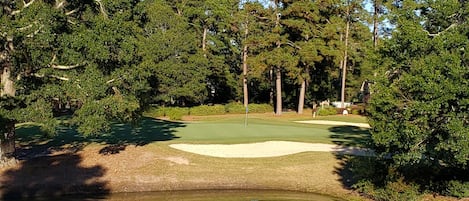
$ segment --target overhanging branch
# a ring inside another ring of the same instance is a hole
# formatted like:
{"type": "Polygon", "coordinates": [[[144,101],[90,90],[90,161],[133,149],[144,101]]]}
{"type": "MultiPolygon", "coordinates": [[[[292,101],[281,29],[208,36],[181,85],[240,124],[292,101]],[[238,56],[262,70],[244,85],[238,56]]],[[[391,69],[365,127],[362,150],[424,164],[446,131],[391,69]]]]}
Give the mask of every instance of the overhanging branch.
{"type": "Polygon", "coordinates": [[[29,34],[25,37],[30,38],[31,38],[38,34],[44,26],[45,25],[41,25],[36,31],[30,34],[29,34]]]}
{"type": "Polygon", "coordinates": [[[458,23],[454,23],[452,24],[444,30],[440,32],[436,33],[431,33],[426,30],[424,30],[428,35],[428,36],[432,37],[436,37],[444,33],[445,32],[449,31],[449,30],[454,28],[458,26],[458,23]]]}
{"type": "Polygon", "coordinates": [[[100,7],[100,11],[103,15],[105,19],[108,19],[108,16],[105,10],[105,8],[102,2],[100,1],[102,0],[95,0],[99,6],[100,7]]]}
{"type": "Polygon", "coordinates": [[[85,62],[79,63],[80,64],[70,65],[65,65],[53,64],[55,61],[57,57],[56,54],[54,54],[52,59],[49,64],[50,67],[55,69],[64,70],[70,70],[75,68],[80,67],[85,65],[85,62]]]}
{"type": "MultiPolygon", "coordinates": [[[[69,81],[70,79],[66,77],[64,77],[53,75],[48,75],[47,76],[48,77],[55,78],[59,80],[65,81],[69,81]]],[[[39,78],[42,78],[47,77],[45,76],[47,75],[42,74],[35,73],[33,74],[32,75],[39,78]]]]}
{"type": "Polygon", "coordinates": [[[11,15],[14,15],[19,14],[23,10],[28,7],[32,5],[35,1],[36,0],[32,0],[27,3],[23,0],[23,5],[24,5],[22,9],[13,11],[12,10],[11,15]]]}
{"type": "Polygon", "coordinates": [[[51,65],[52,68],[62,70],[70,70],[75,68],[80,67],[84,65],[84,63],[79,63],[81,64],[69,65],[57,65],[55,64],[51,65]]]}
{"type": "Polygon", "coordinates": [[[63,8],[66,2],[65,0],[64,1],[60,1],[60,2],[57,0],[56,1],[56,3],[55,8],[58,9],[63,8]]]}

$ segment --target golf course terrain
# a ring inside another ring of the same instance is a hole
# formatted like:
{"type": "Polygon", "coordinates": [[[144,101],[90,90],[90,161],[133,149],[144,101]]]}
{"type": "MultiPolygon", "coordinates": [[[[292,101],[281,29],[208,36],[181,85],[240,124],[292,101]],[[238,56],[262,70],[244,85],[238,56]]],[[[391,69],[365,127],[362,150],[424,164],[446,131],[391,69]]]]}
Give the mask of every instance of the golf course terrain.
{"type": "MultiPolygon", "coordinates": [[[[87,198],[104,199],[116,193],[137,192],[196,190],[281,190],[316,193],[348,200],[365,200],[348,188],[354,181],[347,165],[347,157],[333,151],[314,152],[309,151],[273,157],[256,157],[256,143],[270,142],[313,143],[323,145],[350,147],[361,147],[369,138],[368,129],[352,126],[309,124],[298,123],[294,121],[313,119],[305,115],[286,114],[282,117],[276,117],[272,114],[254,114],[249,116],[246,124],[244,115],[232,115],[197,117],[186,117],[181,121],[169,121],[146,116],[137,126],[115,124],[107,135],[84,137],[69,127],[63,127],[55,137],[45,137],[35,125],[19,125],[17,129],[18,141],[18,163],[1,168],[1,192],[4,198],[30,198],[40,196],[61,196],[67,194],[86,194],[87,198]],[[252,157],[215,157],[183,151],[171,147],[177,144],[204,145],[234,145],[251,144],[250,149],[241,151],[252,153],[252,157]]],[[[357,123],[367,123],[364,117],[351,115],[316,118],[322,120],[343,121],[357,123]]],[[[286,148],[273,146],[269,150],[281,150],[286,148]]]]}

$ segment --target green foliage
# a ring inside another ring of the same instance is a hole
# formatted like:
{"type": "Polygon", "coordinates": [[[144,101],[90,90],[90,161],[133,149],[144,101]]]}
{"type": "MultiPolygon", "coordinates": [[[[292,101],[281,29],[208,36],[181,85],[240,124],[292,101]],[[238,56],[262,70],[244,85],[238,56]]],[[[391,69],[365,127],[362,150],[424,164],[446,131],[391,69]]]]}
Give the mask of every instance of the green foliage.
{"type": "Polygon", "coordinates": [[[464,184],[458,185],[457,181],[467,181],[469,166],[469,90],[469,58],[465,50],[469,44],[467,37],[469,32],[467,20],[461,20],[468,17],[467,8],[469,4],[464,1],[452,1],[451,5],[441,1],[404,1],[404,5],[395,4],[401,8],[390,7],[393,19],[397,27],[391,39],[387,40],[379,52],[380,58],[376,61],[380,67],[379,71],[373,81],[371,100],[368,108],[373,144],[373,148],[378,156],[378,161],[394,171],[384,173],[386,178],[401,176],[409,183],[416,183],[426,190],[436,191],[442,194],[441,189],[431,188],[432,184],[438,184],[445,183],[450,177],[454,182],[452,188],[459,195],[464,194],[457,189],[463,188],[464,184]]]}
{"type": "Polygon", "coordinates": [[[249,104],[248,107],[249,112],[252,113],[270,113],[274,111],[273,106],[269,104],[249,104]]]}
{"type": "Polygon", "coordinates": [[[111,128],[110,126],[112,122],[108,120],[111,119],[120,122],[130,122],[135,119],[139,109],[139,105],[136,99],[133,99],[129,97],[125,98],[118,96],[112,96],[100,100],[92,101],[91,103],[85,104],[79,109],[75,112],[75,116],[72,120],[73,123],[78,126],[78,130],[79,132],[89,136],[92,135],[97,135],[107,131],[111,128]]]}
{"type": "MultiPolygon", "coordinates": [[[[144,114],[153,117],[168,117],[173,120],[181,120],[183,116],[187,115],[200,116],[216,115],[231,114],[245,114],[245,109],[243,105],[239,103],[230,103],[225,105],[214,105],[212,106],[204,105],[187,108],[188,107],[153,107],[146,111],[144,114]]],[[[268,104],[249,104],[249,113],[267,113],[273,111],[273,107],[268,104]]]]}
{"type": "Polygon", "coordinates": [[[382,201],[415,201],[420,200],[421,193],[419,192],[419,188],[417,185],[409,184],[405,183],[402,179],[395,181],[386,183],[384,187],[377,187],[372,183],[368,181],[362,181],[355,185],[358,191],[367,195],[368,196],[372,197],[373,200],[382,201]]]}
{"type": "Polygon", "coordinates": [[[226,113],[233,114],[242,114],[246,112],[246,109],[242,103],[232,102],[231,103],[225,104],[225,109],[226,113]]]}
{"type": "Polygon", "coordinates": [[[190,110],[189,114],[194,116],[198,116],[215,115],[221,115],[225,114],[225,106],[221,105],[215,105],[211,106],[207,105],[203,105],[199,106],[191,107],[190,110]]]}
{"type": "Polygon", "coordinates": [[[321,107],[317,109],[317,115],[321,116],[336,115],[337,113],[337,109],[334,107],[321,107]]]}
{"type": "Polygon", "coordinates": [[[157,106],[153,106],[149,108],[144,112],[145,117],[146,116],[153,117],[153,118],[164,117],[165,115],[165,107],[157,106]]]}
{"type": "Polygon", "coordinates": [[[165,107],[155,106],[157,107],[152,107],[145,112],[144,114],[148,116],[156,118],[163,117],[167,117],[172,120],[181,120],[183,116],[188,115],[189,115],[189,110],[188,108],[178,107],[165,107]]]}
{"type": "Polygon", "coordinates": [[[165,116],[172,120],[181,120],[183,116],[188,115],[189,115],[189,108],[179,107],[166,107],[164,108],[165,116]]]}
{"type": "Polygon", "coordinates": [[[443,193],[446,195],[453,196],[458,198],[462,198],[469,197],[469,182],[463,182],[455,180],[452,180],[446,184],[447,188],[447,190],[443,193]]]}

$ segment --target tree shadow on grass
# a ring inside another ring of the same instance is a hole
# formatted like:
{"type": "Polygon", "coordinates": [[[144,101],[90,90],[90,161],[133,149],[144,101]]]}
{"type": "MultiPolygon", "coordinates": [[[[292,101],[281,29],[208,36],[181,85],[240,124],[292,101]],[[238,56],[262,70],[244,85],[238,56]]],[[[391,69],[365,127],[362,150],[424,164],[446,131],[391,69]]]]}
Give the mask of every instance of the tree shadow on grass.
{"type": "MultiPolygon", "coordinates": [[[[333,173],[339,175],[341,182],[344,188],[348,189],[352,189],[352,186],[358,182],[363,175],[365,175],[368,168],[372,164],[373,156],[358,156],[350,155],[336,154],[336,158],[340,161],[338,166],[335,169],[333,173]]],[[[340,146],[352,147],[365,148],[369,147],[371,140],[371,135],[368,128],[363,128],[355,126],[335,126],[328,129],[333,133],[330,137],[334,143],[340,146]]]]}
{"type": "Polygon", "coordinates": [[[110,191],[106,181],[100,179],[106,174],[106,169],[98,165],[87,167],[81,165],[82,157],[76,154],[62,154],[58,155],[44,156],[22,161],[21,160],[18,166],[4,171],[0,178],[0,190],[2,200],[44,200],[43,195],[48,200],[70,194],[81,194],[82,200],[93,199],[101,199],[107,196],[110,191]]]}
{"type": "Polygon", "coordinates": [[[176,128],[185,127],[184,123],[166,121],[152,118],[144,117],[137,126],[116,123],[112,125],[110,132],[104,133],[99,135],[86,137],[78,133],[75,128],[63,126],[59,127],[56,136],[50,137],[43,135],[38,126],[25,126],[17,129],[17,135],[18,147],[16,153],[17,159],[24,159],[33,158],[59,152],[64,153],[75,153],[80,150],[89,143],[97,143],[107,145],[99,151],[105,155],[118,153],[130,145],[139,146],[143,146],[152,142],[173,140],[178,138],[174,133],[176,128]]]}
{"type": "Polygon", "coordinates": [[[69,194],[78,194],[83,195],[81,200],[106,198],[110,191],[107,182],[102,180],[107,170],[100,165],[88,166],[81,165],[83,158],[78,152],[91,143],[98,143],[106,146],[99,151],[102,155],[111,154],[116,154],[123,150],[130,145],[141,146],[158,141],[166,141],[178,138],[174,133],[176,128],[185,126],[185,124],[160,120],[151,118],[143,118],[138,126],[134,127],[124,124],[114,124],[110,132],[98,136],[86,137],[78,133],[75,128],[67,127],[60,127],[56,136],[50,137],[44,135],[37,126],[22,126],[17,129],[17,149],[15,154],[18,164],[8,169],[0,169],[0,199],[9,200],[33,200],[40,196],[46,196],[48,201],[52,197],[58,197],[69,194]]]}
{"type": "Polygon", "coordinates": [[[334,143],[341,146],[354,147],[366,147],[370,141],[371,139],[370,133],[368,128],[363,128],[355,126],[335,126],[330,128],[329,127],[329,131],[333,133],[330,137],[334,143]]]}

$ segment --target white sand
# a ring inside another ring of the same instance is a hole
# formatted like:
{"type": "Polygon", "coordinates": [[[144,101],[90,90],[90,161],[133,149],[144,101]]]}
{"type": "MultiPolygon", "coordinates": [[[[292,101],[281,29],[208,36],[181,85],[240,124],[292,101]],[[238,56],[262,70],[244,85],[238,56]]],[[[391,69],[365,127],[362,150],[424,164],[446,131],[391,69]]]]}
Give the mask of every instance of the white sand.
{"type": "Polygon", "coordinates": [[[348,126],[353,126],[365,128],[370,128],[370,125],[366,123],[355,123],[347,122],[335,121],[317,120],[307,120],[305,121],[294,121],[297,123],[314,124],[331,125],[348,126]]]}
{"type": "Polygon", "coordinates": [[[344,147],[336,145],[327,144],[281,141],[268,141],[259,143],[239,144],[226,145],[222,144],[171,144],[170,147],[180,150],[202,155],[225,158],[249,158],[272,157],[282,156],[304,152],[312,151],[313,152],[331,152],[340,154],[344,154],[366,156],[372,156],[373,152],[365,149],[349,147],[344,147]]]}

